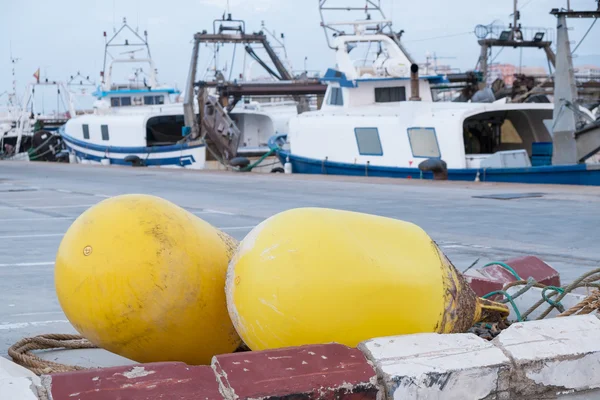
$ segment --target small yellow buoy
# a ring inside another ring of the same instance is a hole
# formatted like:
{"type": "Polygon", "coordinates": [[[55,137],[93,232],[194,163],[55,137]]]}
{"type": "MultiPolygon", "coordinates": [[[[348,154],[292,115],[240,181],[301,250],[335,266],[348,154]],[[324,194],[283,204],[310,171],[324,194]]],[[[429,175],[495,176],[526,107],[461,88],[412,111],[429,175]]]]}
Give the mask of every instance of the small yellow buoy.
{"type": "Polygon", "coordinates": [[[189,212],[163,199],[146,195],[124,195],[105,200],[86,211],[74,222],[65,235],[58,250],[55,267],[55,283],[58,299],[68,319],[81,334],[100,347],[138,362],[181,361],[190,364],[209,364],[212,355],[233,352],[241,342],[227,313],[224,288],[227,265],[237,245],[235,240],[189,212]]]}
{"type": "Polygon", "coordinates": [[[228,309],[236,330],[252,351],[299,345],[334,342],[355,346],[362,341],[376,337],[424,332],[464,332],[476,322],[484,319],[491,314],[508,315],[506,306],[478,299],[470,288],[428,235],[420,227],[407,222],[365,214],[320,208],[302,208],[284,212],[270,218],[259,225],[243,240],[228,269],[226,288],[228,309]]]}

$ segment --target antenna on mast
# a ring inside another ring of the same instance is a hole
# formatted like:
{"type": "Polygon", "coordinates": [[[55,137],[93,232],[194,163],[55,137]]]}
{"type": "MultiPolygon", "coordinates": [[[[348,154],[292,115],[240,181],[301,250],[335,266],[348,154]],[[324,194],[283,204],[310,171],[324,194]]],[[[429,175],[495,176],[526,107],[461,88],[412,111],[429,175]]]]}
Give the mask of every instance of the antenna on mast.
{"type": "MultiPolygon", "coordinates": [[[[106,76],[109,71],[107,71],[108,66],[107,62],[109,57],[114,63],[115,57],[110,53],[111,49],[119,47],[126,47],[130,48],[136,46],[141,46],[141,49],[135,51],[147,50],[146,51],[148,61],[152,59],[151,53],[148,41],[148,35],[147,31],[144,31],[142,36],[127,23],[127,19],[124,17],[122,21],[123,25],[117,30],[111,38],[108,38],[106,32],[104,32],[105,42],[105,50],[103,68],[101,74],[102,80],[102,84],[106,83],[107,76],[106,76]],[[116,39],[123,33],[128,32],[133,35],[133,38],[124,38],[124,42],[117,43],[116,39]]],[[[151,78],[153,86],[156,86],[156,70],[153,66],[151,72],[153,76],[151,78]]],[[[134,54],[130,51],[120,54],[134,54]]]]}
{"type": "Polygon", "coordinates": [[[9,93],[8,97],[9,99],[9,104],[15,106],[19,105],[20,106],[17,94],[16,68],[16,64],[21,60],[21,58],[17,58],[13,56],[12,47],[12,41],[9,41],[9,52],[11,64],[12,80],[12,93],[9,93]]]}
{"type": "Polygon", "coordinates": [[[364,0],[364,6],[359,6],[356,0],[349,5],[345,2],[346,4],[342,6],[334,0],[319,0],[319,11],[321,18],[321,27],[323,28],[328,46],[333,50],[337,50],[337,48],[330,38],[350,34],[356,34],[363,35],[367,30],[369,34],[381,34],[390,37],[402,51],[406,56],[410,63],[414,63],[414,61],[400,40],[404,31],[394,32],[391,20],[387,19],[385,14],[381,6],[381,0],[364,0]],[[330,16],[334,12],[338,12],[343,11],[349,13],[353,13],[356,17],[357,13],[362,12],[365,16],[363,20],[331,22],[326,21],[326,16],[330,16]],[[344,32],[344,26],[352,28],[353,32],[344,32]]]}

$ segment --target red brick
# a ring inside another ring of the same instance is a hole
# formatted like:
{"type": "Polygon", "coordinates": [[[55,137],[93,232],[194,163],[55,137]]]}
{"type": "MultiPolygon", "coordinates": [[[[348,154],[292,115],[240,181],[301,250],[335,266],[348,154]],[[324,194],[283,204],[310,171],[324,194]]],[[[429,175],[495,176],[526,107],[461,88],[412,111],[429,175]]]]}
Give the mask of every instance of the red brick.
{"type": "Polygon", "coordinates": [[[538,282],[546,285],[550,285],[558,287],[561,285],[559,272],[554,269],[536,256],[524,256],[506,261],[506,264],[510,265],[524,280],[531,276],[538,282]]]}
{"type": "Polygon", "coordinates": [[[222,399],[214,372],[210,366],[189,366],[183,363],[152,363],[140,365],[117,367],[58,374],[44,377],[44,386],[51,391],[53,400],[148,400],[152,399],[173,400],[218,400],[222,399]]]}
{"type": "MultiPolygon", "coordinates": [[[[489,293],[496,291],[501,290],[504,285],[504,283],[481,276],[465,275],[466,280],[477,296],[481,297],[489,293]]],[[[493,301],[496,298],[492,298],[493,301]]]]}
{"type": "Polygon", "coordinates": [[[376,373],[359,350],[336,344],[328,344],[279,349],[270,351],[240,353],[216,356],[213,360],[213,366],[224,389],[224,393],[227,398],[248,399],[290,400],[313,399],[328,399],[351,400],[376,399],[378,391],[376,373]]]}
{"type": "MultiPolygon", "coordinates": [[[[508,283],[516,281],[514,275],[506,269],[498,265],[490,265],[465,276],[471,287],[479,297],[494,291],[500,290],[508,283]]],[[[537,282],[547,285],[560,286],[560,274],[554,269],[537,257],[533,256],[525,256],[504,261],[506,264],[513,268],[522,279],[526,280],[530,277],[534,278],[537,282]]]]}

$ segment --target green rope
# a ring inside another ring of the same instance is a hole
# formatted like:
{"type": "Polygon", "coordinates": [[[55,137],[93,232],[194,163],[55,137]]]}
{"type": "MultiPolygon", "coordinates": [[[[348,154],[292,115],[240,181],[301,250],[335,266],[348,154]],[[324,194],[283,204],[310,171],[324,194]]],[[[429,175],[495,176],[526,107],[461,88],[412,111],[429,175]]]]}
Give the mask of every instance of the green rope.
{"type": "Polygon", "coordinates": [[[511,304],[514,310],[516,315],[519,322],[522,322],[522,320],[520,312],[514,301],[513,297],[505,291],[501,290],[499,291],[495,291],[487,294],[482,298],[487,299],[495,295],[503,295],[506,299],[506,301],[501,301],[505,303],[507,300],[511,304]]]}
{"type": "MultiPolygon", "coordinates": [[[[594,287],[600,289],[600,284],[595,282],[600,280],[600,267],[584,274],[568,285],[563,287],[545,286],[537,282],[531,277],[526,281],[519,279],[519,281],[509,283],[504,286],[503,290],[492,292],[482,297],[486,299],[495,295],[502,295],[506,298],[498,302],[505,304],[509,302],[512,306],[519,321],[526,321],[531,313],[545,303],[549,304],[548,308],[536,320],[544,319],[552,310],[556,309],[562,313],[565,308],[561,301],[567,294],[580,287],[594,287]],[[537,287],[542,289],[542,298],[522,314],[518,311],[514,300],[533,287],[537,287]],[[512,287],[519,285],[524,286],[513,295],[508,294],[507,290],[512,287]]],[[[504,263],[494,262],[486,265],[500,265],[509,271],[514,276],[518,276],[515,271],[504,263]]]]}
{"type": "Polygon", "coordinates": [[[517,273],[514,269],[505,263],[496,261],[492,262],[491,262],[483,266],[485,267],[493,265],[498,265],[502,267],[508,271],[519,281],[523,280],[517,273]]]}
{"type": "Polygon", "coordinates": [[[250,171],[257,166],[268,157],[275,153],[276,151],[275,149],[271,149],[257,160],[256,162],[238,170],[238,171],[243,172],[248,172],[250,171]]]}
{"type": "Polygon", "coordinates": [[[565,309],[560,300],[555,301],[551,299],[546,296],[546,291],[548,290],[552,290],[556,293],[558,293],[562,294],[566,291],[562,288],[561,288],[553,286],[546,286],[542,291],[542,296],[545,301],[554,307],[558,309],[561,313],[565,311],[565,309]]]}

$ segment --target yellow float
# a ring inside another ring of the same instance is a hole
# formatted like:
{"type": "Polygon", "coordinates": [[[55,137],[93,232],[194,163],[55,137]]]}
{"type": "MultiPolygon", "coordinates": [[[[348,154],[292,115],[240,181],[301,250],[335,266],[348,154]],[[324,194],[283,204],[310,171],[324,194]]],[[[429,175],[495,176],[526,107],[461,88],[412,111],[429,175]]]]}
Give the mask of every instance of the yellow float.
{"type": "Polygon", "coordinates": [[[100,347],[138,362],[181,361],[191,364],[209,364],[213,355],[232,352],[239,346],[240,340],[227,313],[224,288],[227,265],[237,245],[234,239],[183,209],[163,199],[146,195],[124,195],[105,200],[86,211],[74,222],[65,235],[58,250],[55,267],[55,282],[58,299],[68,319],[81,334],[100,347]]]}
{"type": "Polygon", "coordinates": [[[503,305],[479,299],[427,234],[420,228],[412,223],[366,214],[328,209],[302,208],[284,212],[270,218],[259,225],[242,241],[228,269],[226,288],[228,309],[236,330],[252,351],[299,345],[334,342],[355,346],[362,341],[376,337],[424,332],[452,333],[466,331],[476,322],[493,316],[508,315],[508,309],[503,305]]]}

